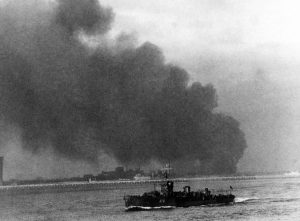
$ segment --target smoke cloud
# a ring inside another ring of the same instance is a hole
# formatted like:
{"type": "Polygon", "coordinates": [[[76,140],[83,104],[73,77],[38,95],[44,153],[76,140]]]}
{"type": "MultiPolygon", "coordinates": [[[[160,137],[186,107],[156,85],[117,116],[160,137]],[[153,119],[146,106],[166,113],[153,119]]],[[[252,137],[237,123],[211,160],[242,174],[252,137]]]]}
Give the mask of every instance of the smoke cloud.
{"type": "Polygon", "coordinates": [[[82,30],[83,31],[90,34],[99,33],[103,33],[107,32],[110,28],[110,26],[114,16],[110,8],[103,8],[99,3],[99,1],[95,0],[87,0],[83,1],[77,0],[60,0],[55,17],[55,21],[60,25],[64,27],[67,31],[71,33],[82,30]]]}
{"type": "Polygon", "coordinates": [[[61,1],[34,3],[35,12],[32,12],[33,3],[18,1],[10,2],[1,8],[0,21],[0,109],[2,121],[7,125],[19,128],[22,147],[32,153],[49,152],[49,148],[57,155],[67,159],[84,161],[96,164],[103,152],[113,157],[122,165],[143,165],[155,160],[162,162],[169,160],[185,170],[196,169],[200,173],[235,173],[237,163],[246,147],[246,141],[237,121],[232,117],[213,111],[217,106],[217,92],[211,84],[203,85],[199,82],[190,82],[188,73],[178,66],[166,63],[162,51],[155,45],[149,42],[138,45],[129,35],[123,34],[112,40],[108,35],[114,16],[112,9],[104,7],[96,0],[59,0],[61,1]],[[86,43],[91,36],[102,39],[101,44],[91,49],[86,43]],[[189,160],[185,167],[180,166],[181,162],[189,160]]]}

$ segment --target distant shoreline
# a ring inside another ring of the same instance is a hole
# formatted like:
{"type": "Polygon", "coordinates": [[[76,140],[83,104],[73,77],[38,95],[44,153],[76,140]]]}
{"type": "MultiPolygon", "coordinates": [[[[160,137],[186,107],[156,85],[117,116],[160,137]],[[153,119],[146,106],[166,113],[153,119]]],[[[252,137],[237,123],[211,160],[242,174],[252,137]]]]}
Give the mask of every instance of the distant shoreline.
{"type": "MultiPolygon", "coordinates": [[[[143,180],[139,181],[133,180],[112,180],[108,181],[76,182],[66,182],[39,184],[13,185],[0,186],[0,195],[8,195],[31,194],[45,193],[58,192],[64,192],[87,191],[91,191],[107,189],[111,189],[116,187],[121,188],[126,188],[130,185],[153,184],[159,184],[166,181],[163,179],[154,179],[152,180],[143,180]]],[[[222,176],[224,177],[216,176],[203,177],[191,178],[180,178],[168,179],[176,182],[189,182],[193,181],[214,180],[254,180],[258,179],[295,178],[300,177],[297,176],[271,175],[261,175],[257,176],[222,176]]]]}

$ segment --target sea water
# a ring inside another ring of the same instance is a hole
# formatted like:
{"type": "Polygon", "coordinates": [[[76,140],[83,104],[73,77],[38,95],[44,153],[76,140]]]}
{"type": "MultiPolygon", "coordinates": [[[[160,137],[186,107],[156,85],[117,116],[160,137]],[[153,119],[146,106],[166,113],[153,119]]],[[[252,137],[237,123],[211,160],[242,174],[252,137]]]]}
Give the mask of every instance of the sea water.
{"type": "Polygon", "coordinates": [[[89,220],[152,220],[239,220],[300,220],[300,177],[291,177],[284,176],[280,177],[257,177],[256,179],[218,180],[196,180],[180,183],[175,183],[177,191],[186,185],[190,185],[193,190],[208,188],[213,189],[228,189],[231,185],[233,188],[232,192],[236,197],[236,201],[234,205],[220,206],[209,206],[182,208],[177,208],[165,211],[153,211],[125,212],[123,196],[127,194],[141,194],[145,192],[153,190],[154,186],[150,184],[132,185],[133,184],[119,185],[115,185],[111,188],[95,191],[70,192],[58,193],[29,194],[10,196],[1,196],[0,205],[0,220],[89,220]]]}

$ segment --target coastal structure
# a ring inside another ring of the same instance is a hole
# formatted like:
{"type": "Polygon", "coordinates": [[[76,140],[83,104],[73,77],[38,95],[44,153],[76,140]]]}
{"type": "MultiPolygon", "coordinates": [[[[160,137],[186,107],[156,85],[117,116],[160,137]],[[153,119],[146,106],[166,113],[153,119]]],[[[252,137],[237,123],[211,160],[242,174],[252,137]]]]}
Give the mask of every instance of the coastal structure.
{"type": "Polygon", "coordinates": [[[4,157],[2,156],[0,156],[0,186],[4,185],[3,184],[3,165],[4,157]]]}

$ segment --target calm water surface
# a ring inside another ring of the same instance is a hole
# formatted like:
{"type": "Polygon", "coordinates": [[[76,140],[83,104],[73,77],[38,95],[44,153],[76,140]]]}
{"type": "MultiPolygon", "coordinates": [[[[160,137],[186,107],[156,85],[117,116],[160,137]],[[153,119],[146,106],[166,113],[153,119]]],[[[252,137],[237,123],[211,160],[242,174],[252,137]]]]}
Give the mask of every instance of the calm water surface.
{"type": "Polygon", "coordinates": [[[193,189],[202,189],[206,187],[217,189],[222,188],[227,188],[231,185],[234,189],[233,193],[236,195],[236,203],[229,206],[177,208],[172,210],[162,211],[124,212],[124,203],[123,198],[124,194],[139,194],[153,189],[153,185],[137,185],[118,186],[103,190],[86,192],[72,192],[22,195],[1,197],[0,206],[0,220],[106,220],[176,220],[300,220],[300,178],[261,178],[254,180],[246,180],[208,181],[210,180],[194,181],[175,184],[178,190],[187,185],[191,185],[193,189]]]}

